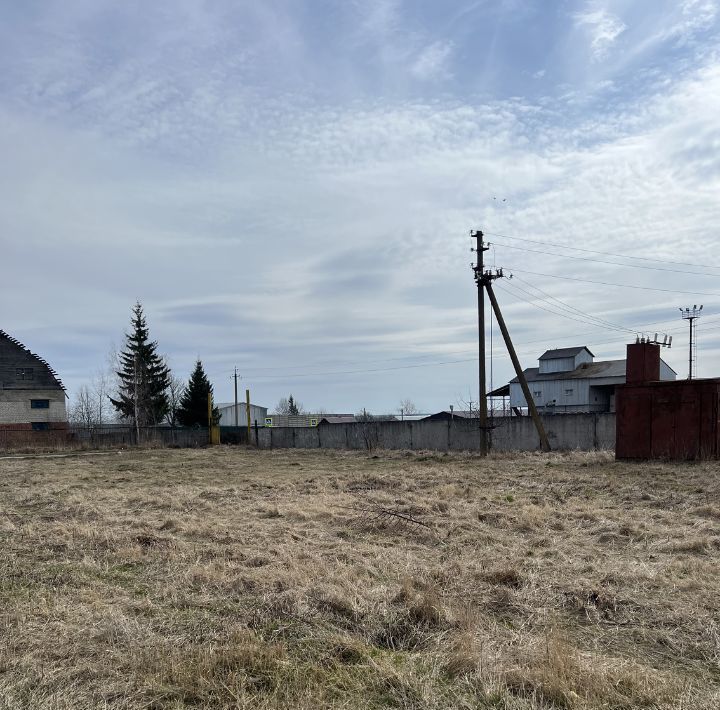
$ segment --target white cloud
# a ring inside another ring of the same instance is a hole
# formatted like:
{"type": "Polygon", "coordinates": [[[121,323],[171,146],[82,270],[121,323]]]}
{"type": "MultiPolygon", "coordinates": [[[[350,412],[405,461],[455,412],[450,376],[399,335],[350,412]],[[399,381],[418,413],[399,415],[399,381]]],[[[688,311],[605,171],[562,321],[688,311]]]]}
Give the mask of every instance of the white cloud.
{"type": "Polygon", "coordinates": [[[706,29],[714,25],[719,14],[719,9],[717,0],[682,0],[680,7],[681,17],[671,30],[671,34],[678,37],[682,42],[692,38],[695,33],[706,29]]]}
{"type": "Polygon", "coordinates": [[[451,74],[449,65],[453,50],[453,46],[452,42],[436,41],[421,51],[419,55],[413,63],[411,67],[411,73],[417,78],[421,80],[428,80],[447,79],[451,74]]]}
{"type": "Polygon", "coordinates": [[[619,18],[603,8],[596,7],[587,9],[574,15],[576,26],[585,27],[589,33],[592,53],[597,61],[605,58],[617,39],[627,28],[625,24],[619,18]]]}

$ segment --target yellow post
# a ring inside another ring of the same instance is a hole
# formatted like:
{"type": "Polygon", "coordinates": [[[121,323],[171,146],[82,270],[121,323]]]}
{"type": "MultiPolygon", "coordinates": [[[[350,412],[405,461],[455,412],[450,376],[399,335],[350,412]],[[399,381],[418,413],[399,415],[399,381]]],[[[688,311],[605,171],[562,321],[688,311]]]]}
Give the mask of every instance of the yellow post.
{"type": "Polygon", "coordinates": [[[251,428],[250,395],[250,390],[246,388],[246,407],[247,423],[248,445],[250,445],[252,441],[251,434],[251,428]]]}

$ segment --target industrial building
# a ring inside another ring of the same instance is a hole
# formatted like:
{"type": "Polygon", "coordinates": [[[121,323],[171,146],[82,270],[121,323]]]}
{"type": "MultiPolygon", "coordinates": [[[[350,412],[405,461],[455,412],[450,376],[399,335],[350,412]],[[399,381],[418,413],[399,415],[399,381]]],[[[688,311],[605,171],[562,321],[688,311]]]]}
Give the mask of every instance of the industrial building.
{"type": "Polygon", "coordinates": [[[616,388],[616,459],[653,459],[686,460],[717,459],[720,453],[720,379],[690,379],[679,381],[661,381],[660,344],[648,342],[640,342],[627,346],[627,375],[625,384],[616,388]]]}
{"type": "MultiPolygon", "coordinates": [[[[594,361],[595,355],[585,346],[546,350],[539,358],[538,367],[528,368],[524,372],[537,409],[541,414],[587,412],[615,412],[615,387],[625,383],[626,373],[626,363],[625,359],[617,360],[594,361]]],[[[487,396],[498,397],[509,396],[511,408],[517,412],[528,406],[517,377],[503,387],[492,392],[487,396]]],[[[676,372],[661,359],[659,365],[659,380],[668,381],[676,380],[676,372]]]]}
{"type": "Polygon", "coordinates": [[[66,394],[64,386],[56,373],[47,362],[4,331],[0,330],[0,430],[11,431],[41,431],[67,428],[66,394]]]}

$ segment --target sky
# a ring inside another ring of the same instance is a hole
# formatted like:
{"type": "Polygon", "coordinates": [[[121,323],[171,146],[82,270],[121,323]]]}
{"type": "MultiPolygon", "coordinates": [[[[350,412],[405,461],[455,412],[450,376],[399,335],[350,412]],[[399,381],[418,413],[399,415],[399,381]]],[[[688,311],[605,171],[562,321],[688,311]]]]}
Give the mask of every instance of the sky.
{"type": "MultiPolygon", "coordinates": [[[[73,396],[122,344],[135,301],[142,301],[152,337],[183,380],[200,357],[214,386],[217,401],[232,401],[235,366],[256,404],[271,407],[290,392],[309,410],[390,412],[408,398],[422,411],[436,411],[477,399],[477,310],[469,230],[482,229],[492,246],[484,257],[491,268],[504,268],[495,290],[524,368],[548,348],[588,345],[598,359],[619,359],[637,333],[671,333],[675,342],[662,356],[683,377],[687,376],[687,328],[677,308],[704,304],[698,331],[698,375],[720,377],[720,0],[412,0],[126,0],[0,0],[0,327],[52,363],[73,396]]],[[[514,376],[494,322],[486,332],[494,387],[514,376]]]]}

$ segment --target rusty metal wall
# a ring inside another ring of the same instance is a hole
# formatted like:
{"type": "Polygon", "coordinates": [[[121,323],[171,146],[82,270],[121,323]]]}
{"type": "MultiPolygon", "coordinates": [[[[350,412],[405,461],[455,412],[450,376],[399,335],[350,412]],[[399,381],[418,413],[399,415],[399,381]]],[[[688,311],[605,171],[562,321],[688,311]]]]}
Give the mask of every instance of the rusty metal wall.
{"type": "Polygon", "coordinates": [[[718,422],[720,395],[720,380],[689,380],[670,382],[652,382],[643,384],[618,386],[616,390],[616,457],[620,459],[651,459],[696,460],[717,458],[720,452],[719,441],[720,429],[718,422]]]}

